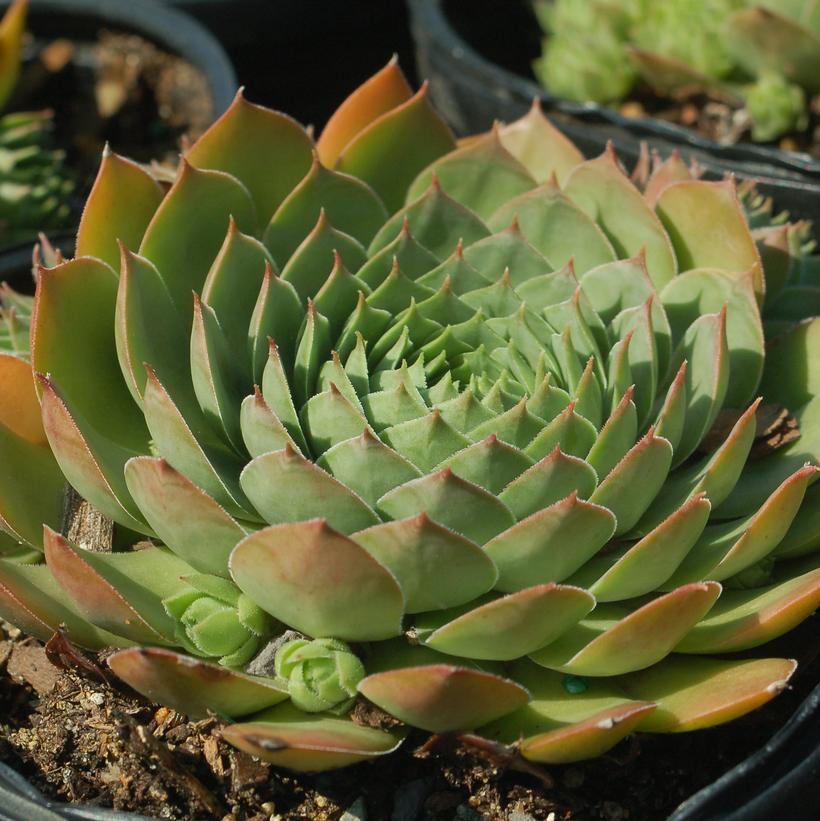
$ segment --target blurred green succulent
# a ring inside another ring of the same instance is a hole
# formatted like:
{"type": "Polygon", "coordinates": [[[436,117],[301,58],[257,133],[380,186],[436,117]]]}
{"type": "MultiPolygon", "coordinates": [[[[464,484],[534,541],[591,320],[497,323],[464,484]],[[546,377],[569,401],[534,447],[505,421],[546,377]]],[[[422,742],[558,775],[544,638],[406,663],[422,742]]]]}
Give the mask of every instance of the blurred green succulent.
{"type": "Polygon", "coordinates": [[[673,96],[699,89],[744,106],[752,122],[751,139],[767,142],[787,133],[804,131],[808,125],[809,98],[820,90],[820,23],[812,0],[764,3],[753,0],[675,0],[671,2],[596,0],[590,3],[573,3],[569,0],[534,0],[535,13],[544,31],[543,54],[533,65],[535,75],[552,93],[575,100],[616,103],[628,98],[640,82],[662,96],[673,96]]]}
{"type": "Polygon", "coordinates": [[[801,87],[788,81],[781,74],[765,72],[756,81],[745,90],[745,104],[752,121],[752,138],[757,141],[772,141],[782,134],[805,130],[808,125],[806,95],[801,87]]]}
{"type": "MultiPolygon", "coordinates": [[[[64,152],[51,149],[52,116],[50,112],[20,112],[0,116],[0,249],[33,240],[38,232],[64,226],[71,211],[67,199],[74,186],[64,167],[64,152]]],[[[28,0],[15,0],[0,21],[0,111],[5,106],[19,78],[21,54],[28,0]]]]}
{"type": "Polygon", "coordinates": [[[728,721],[767,701],[786,686],[796,663],[778,657],[720,658],[765,643],[795,626],[820,604],[820,527],[816,479],[820,429],[816,268],[808,264],[800,228],[768,219],[769,205],[749,189],[741,193],[762,234],[753,235],[733,181],[703,182],[675,156],[630,181],[611,150],[588,162],[535,108],[524,118],[458,145],[421,90],[414,94],[392,62],[338,108],[317,143],[291,119],[237,98],[225,115],[187,151],[169,191],[130,161],[106,151],[80,225],[76,258],[40,271],[31,328],[31,362],[0,356],[0,376],[16,389],[0,394],[0,521],[11,537],[41,552],[39,561],[0,560],[0,614],[43,639],[59,625],[81,646],[122,648],[108,659],[115,673],[142,693],[197,717],[211,711],[235,721],[222,729],[227,741],[284,767],[318,771],[381,755],[401,744],[404,724],[434,732],[470,731],[510,745],[533,761],[564,762],[601,754],[634,729],[673,733],[728,721]],[[150,538],[136,550],[94,553],[61,534],[65,481],[123,530],[150,538]],[[351,699],[367,699],[393,718],[389,731],[358,723],[351,699]],[[793,433],[775,447],[759,395],[793,433]]]}

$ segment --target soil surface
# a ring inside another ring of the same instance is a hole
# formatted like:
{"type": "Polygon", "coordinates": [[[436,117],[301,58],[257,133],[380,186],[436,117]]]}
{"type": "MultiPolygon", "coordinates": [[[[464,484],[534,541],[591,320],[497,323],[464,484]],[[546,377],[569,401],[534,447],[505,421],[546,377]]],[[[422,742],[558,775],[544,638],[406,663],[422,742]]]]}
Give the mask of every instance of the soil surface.
{"type": "Polygon", "coordinates": [[[430,739],[423,733],[411,733],[398,754],[324,775],[294,775],[276,769],[228,746],[221,738],[217,719],[191,722],[175,711],[153,705],[124,689],[114,687],[83,671],[58,669],[49,662],[43,647],[7,624],[0,631],[0,759],[21,772],[48,797],[140,812],[147,816],[168,819],[221,819],[225,821],[282,821],[301,818],[322,821],[438,821],[494,819],[509,821],[561,821],[588,819],[651,821],[664,818],[681,802],[763,745],[793,712],[820,678],[820,617],[814,616],[771,651],[803,659],[792,688],[763,708],[726,727],[680,735],[633,735],[600,759],[566,766],[538,767],[524,773],[448,739],[430,739]]]}

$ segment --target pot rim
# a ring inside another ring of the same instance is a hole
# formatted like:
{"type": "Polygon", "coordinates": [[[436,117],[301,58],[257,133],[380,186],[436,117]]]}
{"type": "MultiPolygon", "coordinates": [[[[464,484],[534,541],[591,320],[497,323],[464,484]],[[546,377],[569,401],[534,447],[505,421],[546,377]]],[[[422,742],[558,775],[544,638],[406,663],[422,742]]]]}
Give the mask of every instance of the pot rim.
{"type": "Polygon", "coordinates": [[[789,177],[800,176],[820,185],[820,162],[796,153],[744,143],[725,145],[701,136],[682,126],[652,118],[627,118],[611,108],[590,102],[580,103],[556,97],[532,80],[517,74],[485,58],[458,33],[449,22],[444,11],[444,0],[406,0],[411,13],[414,37],[423,32],[425,37],[434,39],[453,56],[462,61],[467,71],[473,73],[486,85],[489,80],[500,84],[508,101],[511,96],[528,105],[535,96],[550,109],[589,123],[605,123],[628,131],[640,138],[660,138],[684,148],[700,150],[727,162],[745,162],[762,164],[789,177]]]}

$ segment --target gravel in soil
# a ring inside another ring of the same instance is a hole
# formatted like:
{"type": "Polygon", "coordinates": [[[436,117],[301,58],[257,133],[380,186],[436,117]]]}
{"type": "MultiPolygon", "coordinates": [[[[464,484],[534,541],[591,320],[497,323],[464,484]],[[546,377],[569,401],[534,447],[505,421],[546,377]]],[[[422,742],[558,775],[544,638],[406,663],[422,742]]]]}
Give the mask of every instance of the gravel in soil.
{"type": "MultiPolygon", "coordinates": [[[[567,821],[571,819],[639,820],[664,818],[676,805],[761,746],[781,726],[820,677],[817,658],[804,664],[791,689],[767,706],[728,727],[680,735],[633,735],[605,756],[592,761],[523,772],[445,739],[431,744],[424,733],[412,733],[396,755],[335,772],[315,775],[295,775],[276,769],[228,746],[222,739],[217,718],[193,722],[173,710],[152,705],[131,693],[77,672],[52,667],[42,646],[8,625],[0,634],[0,759],[20,771],[48,797],[139,812],[150,817],[170,819],[221,819],[225,821],[284,821],[292,819],[368,821],[474,821],[484,819],[567,821]]],[[[800,642],[817,636],[820,620],[815,615],[791,640],[800,642]]],[[[360,719],[373,720],[365,708],[360,719]]]]}

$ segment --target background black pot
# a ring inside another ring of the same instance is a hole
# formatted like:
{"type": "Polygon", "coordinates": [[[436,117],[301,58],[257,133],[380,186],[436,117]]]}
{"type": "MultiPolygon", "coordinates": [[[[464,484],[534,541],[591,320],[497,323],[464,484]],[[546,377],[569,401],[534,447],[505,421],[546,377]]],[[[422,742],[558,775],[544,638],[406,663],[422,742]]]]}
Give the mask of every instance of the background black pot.
{"type": "MultiPolygon", "coordinates": [[[[136,33],[167,51],[183,58],[201,71],[206,78],[217,115],[226,109],[235,94],[237,83],[232,64],[219,42],[207,29],[181,10],[172,8],[155,0],[30,0],[29,21],[28,28],[38,36],[83,40],[94,39],[100,28],[136,33]]],[[[11,0],[0,0],[0,11],[10,4],[11,0]]]]}
{"type": "Polygon", "coordinates": [[[777,203],[799,217],[820,220],[820,163],[793,153],[752,145],[723,146],[674,124],[650,118],[640,119],[625,118],[612,109],[590,103],[574,103],[553,97],[529,78],[529,62],[540,53],[540,30],[527,4],[492,0],[408,0],[419,75],[429,79],[434,103],[459,133],[474,133],[488,128],[495,119],[511,121],[525,113],[536,95],[558,126],[588,155],[599,153],[611,138],[622,158],[635,161],[642,140],[651,140],[652,145],[666,155],[676,147],[686,159],[696,159],[710,176],[721,176],[728,172],[760,180],[759,190],[776,197],[777,203]]]}
{"type": "Polygon", "coordinates": [[[164,0],[165,4],[187,12],[212,31],[227,50],[235,66],[241,84],[245,86],[250,99],[287,112],[301,122],[321,128],[336,106],[359,84],[385,65],[394,52],[398,54],[403,70],[413,77],[413,50],[404,0],[239,0],[164,0]]]}
{"type": "MultiPolygon", "coordinates": [[[[214,35],[186,13],[151,0],[30,0],[27,29],[31,36],[21,77],[7,110],[54,109],[54,146],[65,151],[68,174],[74,181],[74,194],[69,200],[72,212],[66,224],[76,224],[87,192],[95,177],[103,145],[109,141],[114,148],[142,162],[176,156],[179,135],[193,128],[201,130],[230,105],[238,86],[231,62],[214,35]],[[120,44],[127,44],[129,60],[137,58],[136,78],[131,89],[125,71],[119,81],[126,99],[110,113],[101,113],[97,96],[100,69],[106,58],[114,59],[120,44]],[[54,50],[69,57],[56,70],[41,56],[54,50]],[[59,48],[57,40],[68,40],[69,50],[59,48]],[[140,38],[111,38],[106,32],[140,38]]],[[[0,0],[0,16],[11,1],[0,0]]],[[[31,241],[41,226],[32,224],[31,241]]],[[[22,225],[15,232],[23,236],[22,225]]]]}

